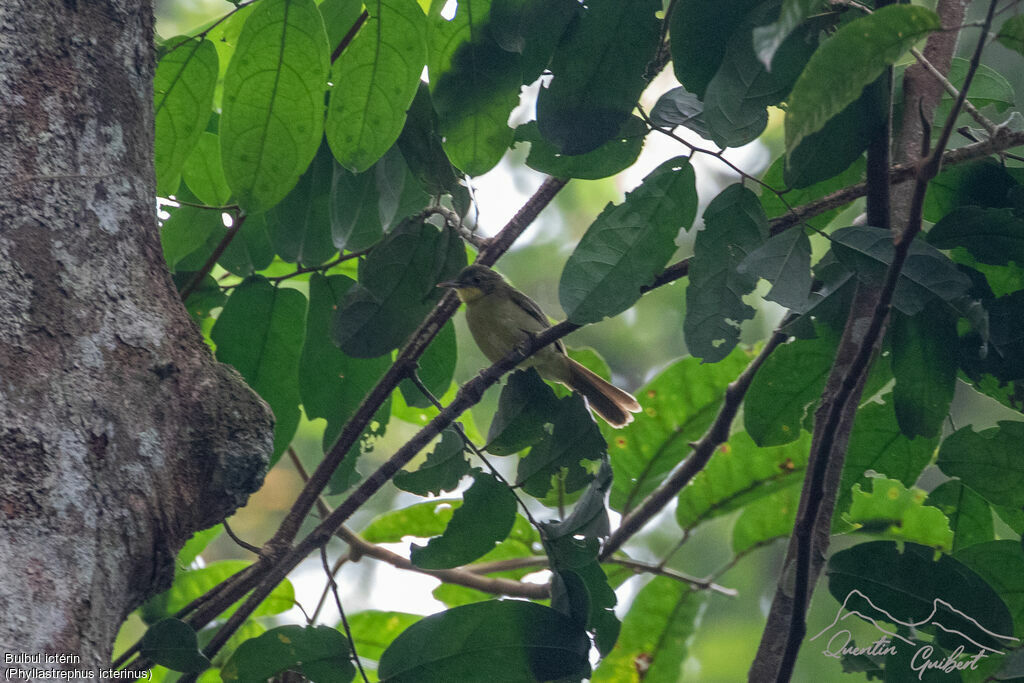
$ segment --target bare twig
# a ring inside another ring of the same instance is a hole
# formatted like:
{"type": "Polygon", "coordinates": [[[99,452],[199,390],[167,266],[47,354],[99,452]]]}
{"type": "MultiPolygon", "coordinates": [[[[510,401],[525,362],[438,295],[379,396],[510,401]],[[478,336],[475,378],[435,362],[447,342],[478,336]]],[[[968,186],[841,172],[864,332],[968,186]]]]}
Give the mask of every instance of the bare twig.
{"type": "Polygon", "coordinates": [[[206,276],[210,273],[225,250],[241,229],[247,217],[246,213],[240,213],[234,217],[232,224],[202,267],[182,290],[180,295],[182,301],[187,301],[189,297],[195,290],[206,276]]]}

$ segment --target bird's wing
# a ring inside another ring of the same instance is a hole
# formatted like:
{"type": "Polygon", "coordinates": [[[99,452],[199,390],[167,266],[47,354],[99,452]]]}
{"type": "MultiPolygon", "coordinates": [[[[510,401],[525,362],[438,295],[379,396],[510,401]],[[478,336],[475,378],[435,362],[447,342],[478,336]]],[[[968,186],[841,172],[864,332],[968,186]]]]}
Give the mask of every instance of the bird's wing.
{"type": "MultiPolygon", "coordinates": [[[[550,323],[538,304],[529,297],[513,287],[511,290],[511,297],[513,301],[524,310],[541,325],[541,330],[550,327],[550,323]]],[[[566,353],[565,346],[561,340],[557,340],[554,345],[562,354],[566,353]]]]}

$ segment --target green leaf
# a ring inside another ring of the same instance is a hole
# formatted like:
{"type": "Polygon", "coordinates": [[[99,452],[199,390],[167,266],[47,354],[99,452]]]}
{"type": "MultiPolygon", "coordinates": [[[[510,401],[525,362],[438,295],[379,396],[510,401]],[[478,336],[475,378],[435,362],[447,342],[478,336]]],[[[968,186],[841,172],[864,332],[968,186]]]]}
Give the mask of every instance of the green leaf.
{"type": "Polygon", "coordinates": [[[519,370],[510,375],[500,395],[498,407],[489,429],[486,450],[496,455],[507,455],[518,452],[540,441],[548,433],[543,429],[558,409],[558,401],[550,387],[541,380],[534,368],[519,370]]]}
{"type": "Polygon", "coordinates": [[[737,272],[738,265],[767,239],[768,224],[756,195],[739,183],[726,188],[709,204],[704,213],[705,228],[697,233],[689,274],[690,281],[686,291],[686,314],[684,322],[684,335],[690,353],[706,362],[716,362],[727,356],[738,342],[741,322],[753,317],[755,310],[743,302],[742,297],[754,289],[756,282],[754,278],[737,272]]]}
{"type": "Polygon", "coordinates": [[[871,480],[872,489],[869,493],[862,490],[860,484],[854,484],[852,491],[852,502],[846,520],[866,530],[882,534],[886,537],[902,541],[911,541],[949,552],[952,548],[954,535],[945,516],[939,509],[925,504],[926,493],[916,488],[907,490],[899,481],[877,478],[871,480]]]}
{"type": "Polygon", "coordinates": [[[1024,506],[1024,461],[1020,457],[1020,444],[1024,442],[1024,422],[998,421],[998,427],[976,432],[969,426],[958,430],[944,440],[938,454],[937,465],[946,475],[958,477],[966,485],[994,504],[1018,507],[1024,506]]]}
{"type": "Polygon", "coordinates": [[[434,109],[428,84],[424,82],[420,82],[415,96],[409,108],[404,127],[398,139],[397,145],[410,170],[427,192],[434,196],[451,193],[459,187],[455,171],[442,146],[437,115],[434,109]]]}
{"type": "Polygon", "coordinates": [[[795,227],[769,238],[764,244],[753,251],[737,266],[738,273],[768,280],[773,286],[765,298],[776,302],[786,308],[801,310],[806,305],[811,289],[812,279],[810,267],[811,248],[809,239],[800,226],[795,227]]]}
{"type": "Polygon", "coordinates": [[[789,36],[816,10],[825,5],[825,0],[784,0],[779,16],[773,23],[767,25],[754,28],[752,36],[753,48],[758,58],[766,69],[772,69],[773,59],[776,53],[789,36]]]}
{"type": "MultiPolygon", "coordinates": [[[[249,567],[251,563],[240,560],[224,560],[208,564],[202,568],[183,571],[176,575],[172,587],[157,597],[162,605],[158,618],[175,614],[193,601],[222,582],[249,567]]],[[[281,613],[293,608],[295,601],[294,589],[290,581],[286,580],[276,586],[252,614],[253,617],[267,616],[281,613]]],[[[239,600],[221,615],[223,619],[229,617],[243,601],[239,600]]]]}
{"type": "Polygon", "coordinates": [[[1024,265],[1024,220],[1017,216],[1014,210],[965,206],[954,209],[943,217],[927,234],[927,242],[940,249],[951,249],[958,246],[966,248],[972,256],[983,263],[995,265],[1006,265],[1011,261],[1024,265]]]}
{"type": "Polygon", "coordinates": [[[219,139],[215,133],[203,132],[199,138],[195,147],[185,161],[182,170],[182,176],[191,191],[205,204],[212,206],[226,205],[232,196],[225,177],[221,159],[219,139]]]}
{"type": "Polygon", "coordinates": [[[803,138],[821,129],[825,123],[859,97],[863,89],[878,78],[888,66],[894,63],[920,38],[942,27],[938,16],[927,8],[908,5],[893,5],[877,9],[873,14],[854,20],[842,27],[814,53],[792,90],[785,120],[786,153],[792,152],[803,138]]]}
{"type": "Polygon", "coordinates": [[[296,626],[290,625],[274,628],[259,636],[243,642],[223,666],[221,673],[224,681],[262,681],[289,670],[298,670],[315,683],[346,683],[355,677],[356,671],[351,659],[352,655],[347,639],[338,631],[326,626],[296,626]]]}
{"type": "Polygon", "coordinates": [[[425,618],[410,627],[394,640],[381,657],[378,672],[382,683],[415,683],[425,681],[510,680],[515,681],[554,680],[589,675],[588,654],[591,643],[583,628],[561,613],[534,603],[516,600],[498,601],[493,600],[457,607],[425,618]]]}
{"type": "MultiPolygon", "coordinates": [[[[246,277],[269,266],[275,258],[275,253],[267,233],[266,220],[266,214],[247,215],[242,226],[223,252],[217,263],[232,273],[241,277],[246,277]]],[[[241,220],[240,216],[234,220],[241,220]]]]}
{"type": "Polygon", "coordinates": [[[698,618],[705,605],[706,593],[692,590],[684,583],[665,577],[655,577],[640,590],[624,618],[618,640],[614,648],[603,660],[590,679],[593,683],[613,683],[638,680],[637,664],[642,661],[647,667],[642,680],[652,682],[679,681],[681,668],[689,653],[689,644],[696,631],[698,618]]]}
{"type": "Polygon", "coordinates": [[[406,112],[415,95],[426,59],[426,19],[416,0],[376,0],[366,4],[369,17],[333,65],[331,75],[334,86],[331,91],[325,131],[333,153],[341,164],[356,174],[364,171],[374,164],[396,141],[404,125],[406,112]]]}
{"type": "Polygon", "coordinates": [[[153,624],[146,632],[140,642],[140,655],[150,661],[175,671],[191,673],[203,671],[211,666],[210,660],[200,652],[196,633],[192,627],[176,618],[168,618],[153,624]]]}
{"type": "Polygon", "coordinates": [[[574,0],[492,0],[490,29],[495,40],[505,51],[522,54],[522,81],[525,86],[536,80],[548,65],[555,49],[568,24],[579,13],[581,6],[574,0]]]}
{"type": "Polygon", "coordinates": [[[177,560],[177,565],[182,568],[188,568],[213,539],[219,536],[223,531],[223,525],[219,524],[207,529],[196,532],[184,545],[178,553],[177,560]]]}
{"type": "Polygon", "coordinates": [[[612,507],[624,515],[662,482],[669,471],[691,452],[690,443],[700,437],[710,425],[720,407],[727,385],[739,375],[751,359],[742,349],[737,349],[724,360],[714,364],[702,364],[697,358],[686,358],[673,363],[635,393],[643,409],[641,418],[618,430],[602,425],[602,431],[608,443],[611,462],[615,474],[610,498],[612,507]]]}
{"type": "Polygon", "coordinates": [[[464,446],[461,438],[452,427],[442,431],[442,439],[417,470],[413,472],[404,470],[397,472],[392,481],[397,488],[425,497],[429,493],[440,495],[442,491],[450,492],[457,488],[462,477],[470,472],[470,465],[464,454],[464,446]]]}
{"type": "Polygon", "coordinates": [[[159,61],[153,80],[155,126],[154,157],[157,179],[157,194],[167,196],[176,191],[183,165],[201,136],[210,117],[214,91],[218,75],[218,60],[216,50],[210,41],[178,35],[167,42],[169,49],[159,61]]]}
{"type": "Polygon", "coordinates": [[[565,265],[559,285],[560,303],[570,321],[579,324],[592,323],[624,311],[639,299],[643,287],[649,286],[666,265],[676,249],[675,240],[681,228],[689,230],[698,209],[694,171],[686,158],[678,157],[664,162],[647,176],[639,187],[627,194],[621,205],[608,204],[581,239],[565,265]]]}
{"type": "Polygon", "coordinates": [[[762,446],[780,445],[799,438],[802,428],[820,397],[834,358],[837,340],[828,327],[818,327],[819,337],[815,339],[798,339],[777,348],[767,359],[754,378],[744,400],[744,427],[756,444],[762,446]]]}
{"type": "Polygon", "coordinates": [[[597,538],[575,538],[570,535],[548,540],[545,544],[554,574],[552,578],[552,608],[564,613],[593,633],[596,648],[603,657],[610,651],[620,633],[620,623],[613,611],[618,598],[598,560],[600,544],[597,538]]]}
{"type": "Polygon", "coordinates": [[[1019,15],[1008,18],[1001,27],[997,36],[997,40],[1003,45],[1024,55],[1024,16],[1019,15]]]}
{"type": "Polygon", "coordinates": [[[712,135],[703,115],[704,109],[704,104],[696,95],[686,91],[682,86],[667,91],[661,96],[652,108],[649,115],[651,123],[654,127],[674,129],[676,126],[683,125],[706,139],[711,139],[712,135]]]}
{"type": "Polygon", "coordinates": [[[547,539],[559,539],[565,537],[580,536],[596,538],[606,537],[610,532],[610,525],[605,501],[612,482],[612,470],[608,461],[602,461],[599,472],[576,503],[571,513],[562,521],[544,523],[547,539]]]}
{"type": "Polygon", "coordinates": [[[355,651],[363,658],[367,658],[371,660],[379,660],[383,652],[395,637],[421,619],[420,615],[394,611],[367,610],[348,616],[355,651]]]}
{"type": "Polygon", "coordinates": [[[994,540],[994,527],[992,509],[982,497],[958,480],[947,480],[929,493],[926,503],[939,509],[947,518],[954,534],[952,549],[955,553],[969,546],[994,540]]]}
{"type": "Polygon", "coordinates": [[[710,3],[703,0],[676,0],[669,21],[672,63],[676,78],[690,92],[703,99],[706,88],[718,70],[726,53],[729,39],[761,0],[736,0],[726,3],[710,3]]]}
{"type": "Polygon", "coordinates": [[[588,153],[572,156],[562,154],[550,143],[541,136],[535,120],[515,128],[515,138],[516,142],[528,142],[530,146],[526,162],[527,166],[537,171],[561,178],[599,179],[615,175],[633,164],[640,154],[648,129],[643,120],[636,116],[630,116],[621,127],[617,136],[588,153]]]}
{"type": "Polygon", "coordinates": [[[400,346],[441,298],[443,292],[435,284],[453,278],[466,264],[465,249],[461,240],[451,228],[438,229],[431,224],[406,221],[401,224],[360,263],[358,284],[350,289],[332,327],[332,337],[346,354],[360,358],[377,357],[400,346]]]}
{"type": "Polygon", "coordinates": [[[362,532],[364,539],[373,543],[394,543],[402,541],[405,536],[412,536],[427,538],[442,534],[456,509],[462,505],[462,499],[440,499],[412,505],[401,509],[386,512],[373,519],[362,532]]]}
{"type": "Polygon", "coordinates": [[[772,448],[758,448],[747,434],[739,431],[730,437],[729,441],[721,446],[708,463],[679,494],[675,518],[683,529],[688,530],[707,520],[743,506],[748,502],[769,495],[802,479],[810,447],[810,436],[806,435],[794,443],[772,448]]]}
{"type": "Polygon", "coordinates": [[[344,38],[352,29],[361,16],[363,9],[363,4],[361,0],[323,0],[319,5],[319,9],[325,24],[328,40],[328,44],[332,51],[338,46],[344,38]]]}
{"type": "Polygon", "coordinates": [[[991,587],[969,567],[946,554],[937,556],[933,548],[912,543],[902,543],[903,553],[894,541],[874,541],[837,552],[830,558],[827,570],[830,594],[846,608],[842,612],[855,611],[867,617],[891,623],[894,618],[905,624],[916,623],[918,629],[934,635],[936,644],[943,646],[970,645],[961,638],[999,649],[1006,646],[991,634],[1009,635],[1013,630],[1013,622],[1007,607],[991,587]]]}
{"type": "Polygon", "coordinates": [[[334,173],[334,161],[326,144],[322,144],[319,151],[291,191],[277,204],[266,212],[267,232],[275,251],[284,261],[308,267],[320,265],[337,253],[330,230],[330,199],[334,173]]]}
{"type": "Polygon", "coordinates": [[[846,511],[851,499],[850,492],[855,484],[867,482],[866,473],[870,470],[902,483],[906,487],[912,486],[932,458],[938,438],[909,438],[902,433],[897,423],[891,396],[886,396],[887,403],[870,402],[859,408],[851,435],[842,472],[836,511],[846,511]]]}
{"type": "Polygon", "coordinates": [[[896,382],[893,394],[897,419],[904,434],[911,438],[918,436],[932,437],[938,435],[949,411],[955,388],[957,372],[958,338],[955,318],[943,307],[932,305],[912,318],[897,313],[892,316],[891,329],[892,368],[896,382]]]}
{"type": "Polygon", "coordinates": [[[474,482],[463,494],[463,505],[456,510],[442,535],[431,539],[425,547],[412,543],[410,558],[417,567],[428,569],[443,569],[461,566],[479,558],[508,536],[515,521],[516,509],[515,495],[508,486],[493,475],[476,469],[472,474],[474,482]]]}
{"type": "Polygon", "coordinates": [[[752,47],[751,32],[753,26],[764,21],[777,6],[772,3],[764,3],[753,10],[730,38],[721,64],[708,85],[704,97],[703,118],[709,129],[716,144],[722,147],[738,147],[756,139],[765,128],[768,121],[767,106],[777,104],[786,97],[817,45],[817,36],[822,27],[816,22],[798,29],[784,41],[770,69],[765,67],[752,47]]]}
{"type": "MultiPolygon", "coordinates": [[[[952,302],[964,296],[970,287],[970,280],[941,252],[921,240],[915,240],[912,244],[898,280],[892,301],[893,307],[909,317],[920,313],[930,301],[937,298],[946,302],[952,302]]],[[[856,226],[839,229],[832,234],[832,250],[842,264],[856,273],[859,279],[866,283],[877,285],[883,281],[893,254],[892,234],[889,230],[867,226],[856,226]]]]}
{"type": "MultiPolygon", "coordinates": [[[[1013,293],[984,303],[988,312],[990,332],[988,356],[981,358],[972,358],[966,354],[962,355],[960,361],[962,366],[971,377],[977,378],[984,373],[990,374],[999,381],[999,385],[1024,378],[1024,291],[1017,291],[1013,293]]],[[[1012,407],[1019,405],[1020,398],[1000,392],[992,392],[994,396],[1012,407]]]]}
{"type": "MultiPolygon", "coordinates": [[[[441,397],[446,393],[453,379],[457,358],[457,344],[454,324],[449,320],[440,330],[418,361],[417,373],[420,380],[435,397],[441,397]]],[[[425,408],[433,405],[428,397],[424,396],[421,390],[410,380],[404,379],[399,386],[407,405],[421,408],[425,408]]]]}
{"type": "Polygon", "coordinates": [[[379,199],[378,210],[381,225],[385,231],[389,230],[401,220],[421,211],[431,203],[431,196],[426,193],[411,171],[397,147],[393,147],[373,166],[379,199]]]}
{"type": "MultiPolygon", "coordinates": [[[[207,274],[185,302],[186,309],[200,327],[206,322],[210,322],[208,316],[211,310],[222,306],[227,297],[215,279],[207,274]]],[[[173,278],[176,289],[180,292],[191,282],[196,273],[191,272],[181,272],[174,274],[173,278]]]]}
{"type": "MultiPolygon", "coordinates": [[[[980,110],[991,105],[997,112],[1003,112],[1014,104],[1015,96],[1013,88],[1007,79],[994,69],[984,64],[979,64],[972,80],[967,99],[980,110]]],[[[970,66],[970,60],[954,56],[947,77],[957,90],[961,90],[970,66]]],[[[943,125],[955,101],[955,97],[943,91],[943,96],[936,111],[935,128],[943,125]]]]}
{"type": "Polygon", "coordinates": [[[529,453],[521,459],[517,470],[516,483],[527,493],[538,498],[543,498],[551,488],[552,478],[565,470],[566,474],[563,486],[567,494],[581,489],[588,484],[592,477],[583,466],[584,461],[601,461],[607,454],[607,445],[582,397],[575,393],[559,401],[552,422],[552,431],[530,449],[529,453]]]}
{"type": "MultiPolygon", "coordinates": [[[[791,207],[799,206],[820,198],[861,180],[864,176],[865,164],[863,160],[853,163],[838,175],[830,173],[826,179],[808,186],[795,186],[789,189],[783,177],[786,158],[781,155],[767,170],[761,180],[771,187],[785,191],[784,198],[766,189],[761,192],[761,204],[768,218],[772,219],[785,215],[791,207]]],[[[814,228],[823,229],[839,214],[841,208],[836,208],[806,220],[805,223],[814,228]]]]}
{"type": "MultiPolygon", "coordinates": [[[[389,368],[392,359],[386,355],[373,359],[358,359],[345,355],[330,339],[330,328],[337,308],[355,282],[344,275],[325,276],[314,272],[309,281],[309,309],[306,324],[306,333],[298,370],[299,390],[306,415],[310,418],[324,418],[328,422],[324,435],[325,444],[332,443],[340,433],[343,426],[355,412],[371,389],[389,368]]],[[[377,416],[378,421],[386,422],[389,403],[385,403],[377,416]]]]}
{"type": "Polygon", "coordinates": [[[335,247],[352,251],[364,249],[376,244],[381,238],[383,233],[379,209],[380,198],[377,186],[376,173],[371,170],[355,176],[336,164],[333,179],[330,206],[330,221],[332,237],[335,247]]]}
{"type": "Polygon", "coordinates": [[[517,105],[521,81],[519,55],[505,51],[494,41],[490,28],[490,0],[464,0],[459,3],[454,18],[448,22],[438,14],[431,17],[430,60],[429,67],[433,102],[439,121],[439,132],[445,152],[454,165],[471,176],[482,175],[498,163],[513,139],[513,131],[507,124],[510,111],[517,105]]]}
{"type": "Polygon", "coordinates": [[[275,417],[273,463],[282,454],[294,435],[300,419],[300,400],[298,376],[299,359],[304,340],[306,300],[302,293],[293,289],[274,287],[266,279],[256,276],[243,282],[232,293],[211,332],[211,337],[217,348],[217,359],[234,367],[254,390],[270,405],[275,417]]]}
{"type": "Polygon", "coordinates": [[[329,65],[329,54],[323,21],[313,0],[264,0],[257,4],[245,23],[224,79],[223,109],[220,121],[220,143],[225,175],[240,205],[250,213],[266,210],[279,202],[295,185],[315,155],[323,132],[324,101],[329,65]]]}
{"type": "Polygon", "coordinates": [[[949,166],[929,183],[924,208],[924,219],[937,224],[949,213],[966,206],[972,206],[986,208],[1008,208],[1014,206],[1010,200],[1011,194],[1020,186],[1017,182],[997,160],[987,158],[981,160],[949,166]]]}
{"type": "Polygon", "coordinates": [[[794,481],[793,484],[744,505],[742,510],[734,525],[732,533],[732,550],[737,555],[748,552],[772,540],[789,536],[793,531],[799,503],[800,489],[794,481]]]}
{"type": "Polygon", "coordinates": [[[166,207],[171,215],[163,224],[160,231],[161,244],[167,266],[171,271],[184,270],[194,271],[200,269],[218,242],[223,238],[225,231],[221,212],[192,206],[183,205],[176,207],[166,207]],[[193,258],[186,258],[194,254],[193,258]]]}
{"type": "Polygon", "coordinates": [[[1016,625],[1014,632],[1017,636],[1024,635],[1024,552],[1019,542],[1014,540],[991,540],[987,542],[972,545],[956,552],[955,558],[981,576],[998,594],[1009,609],[1016,625]]]}
{"type": "Polygon", "coordinates": [[[659,43],[659,22],[655,13],[661,10],[660,0],[637,0],[628,4],[612,0],[590,0],[559,43],[551,63],[553,78],[549,86],[540,92],[537,102],[537,120],[540,133],[564,154],[574,155],[589,152],[615,137],[628,118],[645,86],[644,69],[654,56],[659,43]]]}

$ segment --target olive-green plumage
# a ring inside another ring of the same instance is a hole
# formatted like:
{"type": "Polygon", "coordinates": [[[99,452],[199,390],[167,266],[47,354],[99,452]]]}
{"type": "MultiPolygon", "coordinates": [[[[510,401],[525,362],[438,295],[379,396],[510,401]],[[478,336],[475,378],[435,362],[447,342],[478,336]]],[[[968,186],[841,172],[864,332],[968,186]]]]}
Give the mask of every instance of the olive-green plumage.
{"type": "MultiPolygon", "coordinates": [[[[508,284],[498,273],[483,265],[471,265],[461,271],[454,281],[440,283],[439,286],[455,289],[461,301],[466,304],[466,320],[476,343],[485,356],[493,362],[498,361],[529,338],[550,326],[547,318],[535,302],[508,284]]],[[[566,355],[565,348],[560,340],[522,361],[521,367],[535,367],[543,378],[561,383],[578,392],[586,398],[592,409],[614,427],[622,427],[633,420],[632,413],[640,411],[640,406],[632,395],[612,385],[566,355]]]]}

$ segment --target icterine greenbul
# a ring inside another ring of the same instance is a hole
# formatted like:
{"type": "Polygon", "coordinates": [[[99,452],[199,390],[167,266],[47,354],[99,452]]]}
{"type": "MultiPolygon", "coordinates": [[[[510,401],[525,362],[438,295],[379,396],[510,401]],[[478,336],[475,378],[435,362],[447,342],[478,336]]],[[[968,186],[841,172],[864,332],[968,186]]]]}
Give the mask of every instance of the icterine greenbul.
{"type": "MultiPolygon", "coordinates": [[[[466,321],[478,347],[491,362],[497,362],[528,339],[550,326],[548,319],[538,305],[528,297],[508,284],[498,273],[483,265],[470,265],[461,271],[455,280],[441,283],[437,286],[455,289],[460,300],[466,304],[466,321]]],[[[521,367],[534,367],[544,379],[560,382],[585,397],[592,409],[614,427],[622,427],[634,420],[631,413],[639,412],[641,407],[632,395],[612,385],[585,367],[568,357],[561,341],[555,341],[522,362],[521,367]]]]}

